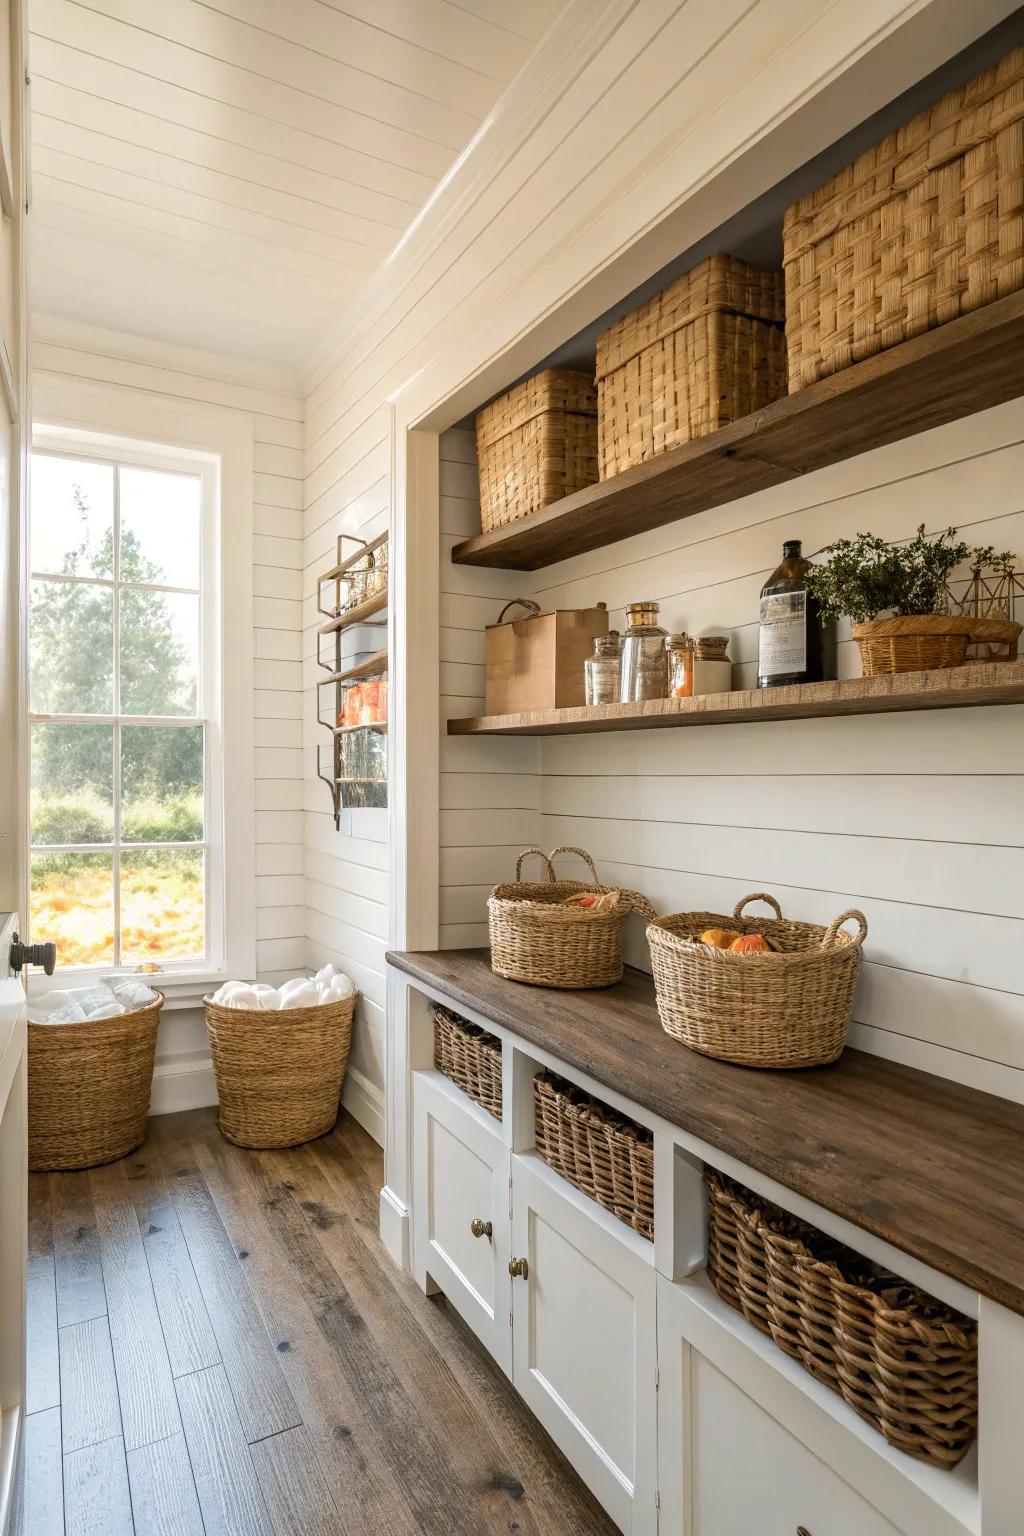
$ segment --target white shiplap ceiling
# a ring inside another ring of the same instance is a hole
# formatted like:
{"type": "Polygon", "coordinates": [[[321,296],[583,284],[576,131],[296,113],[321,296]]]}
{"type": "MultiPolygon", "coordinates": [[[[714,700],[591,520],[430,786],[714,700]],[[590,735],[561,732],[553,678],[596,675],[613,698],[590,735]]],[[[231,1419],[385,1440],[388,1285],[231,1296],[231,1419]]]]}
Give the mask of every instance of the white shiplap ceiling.
{"type": "Polygon", "coordinates": [[[88,0],[30,0],[33,215],[32,291],[34,313],[243,358],[300,374],[325,336],[354,308],[355,294],[400,238],[560,9],[555,0],[88,0]]]}

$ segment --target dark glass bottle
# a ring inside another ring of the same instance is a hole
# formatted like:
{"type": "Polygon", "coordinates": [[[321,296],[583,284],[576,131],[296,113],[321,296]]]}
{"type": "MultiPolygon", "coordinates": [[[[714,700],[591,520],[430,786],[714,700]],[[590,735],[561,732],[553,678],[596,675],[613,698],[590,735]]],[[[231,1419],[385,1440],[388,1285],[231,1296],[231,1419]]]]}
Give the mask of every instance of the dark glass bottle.
{"type": "Polygon", "coordinates": [[[821,681],[835,673],[835,633],[833,625],[822,626],[818,602],[807,590],[805,580],[811,562],[803,558],[801,540],[784,542],[782,561],[761,590],[760,603],[758,684],[761,688],[821,681]]]}

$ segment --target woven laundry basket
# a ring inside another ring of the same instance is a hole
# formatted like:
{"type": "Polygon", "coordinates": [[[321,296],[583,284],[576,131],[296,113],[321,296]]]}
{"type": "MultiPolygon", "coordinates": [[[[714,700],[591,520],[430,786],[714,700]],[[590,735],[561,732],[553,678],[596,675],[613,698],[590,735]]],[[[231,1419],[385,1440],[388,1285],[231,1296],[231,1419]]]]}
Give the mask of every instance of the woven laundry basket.
{"type": "Polygon", "coordinates": [[[502,1054],[500,1040],[445,1007],[435,1006],[433,1010],[434,1032],[434,1066],[470,1098],[498,1120],[502,1120],[502,1054]]]}
{"type": "Polygon", "coordinates": [[[698,1052],[731,1062],[761,1068],[788,1069],[815,1066],[833,1062],[844,1049],[867,927],[865,916],[854,909],[840,914],[829,927],[783,919],[776,899],[760,892],[740,900],[731,918],[708,912],[691,912],[661,918],[648,927],[658,1010],[664,1030],[698,1052]],[[763,936],[776,948],[771,953],[736,953],[701,942],[700,933],[716,928],[763,936]],[[748,902],[765,901],[775,911],[775,918],[749,918],[742,916],[748,902]],[[852,936],[840,928],[848,919],[856,922],[859,930],[852,936]]]}
{"type": "Polygon", "coordinates": [[[725,254],[715,254],[603,333],[597,341],[598,420],[600,472],[603,480],[764,407],[786,393],[786,346],[784,332],[784,280],[782,272],[761,271],[725,254]]]}
{"type": "Polygon", "coordinates": [[[35,1171],[88,1168],[113,1161],[136,1149],[145,1139],[150,1102],[158,1026],[163,998],[159,993],[153,1002],[124,1014],[100,1020],[58,1024],[30,1022],[27,1027],[29,1168],[35,1171]]]}
{"type": "Polygon", "coordinates": [[[704,1175],[708,1194],[708,1277],[722,1298],[843,1399],[899,1450],[944,1469],[957,1465],[976,1438],[978,1417],[977,1323],[724,1177],[708,1169],[704,1175]]]}
{"type": "Polygon", "coordinates": [[[643,1236],[654,1238],[654,1150],[652,1133],[552,1073],[544,1072],[534,1077],[535,1143],[537,1154],[562,1177],[643,1236]]]}
{"type": "Polygon", "coordinates": [[[784,218],[784,259],[790,392],[1024,287],[1024,47],[1018,49],[917,116],[790,208],[784,218]]]}
{"type": "Polygon", "coordinates": [[[601,884],[591,856],[580,848],[560,846],[547,855],[537,848],[525,850],[517,860],[516,881],[495,886],[488,900],[488,910],[492,971],[510,979],[540,986],[568,989],[598,988],[619,982],[623,973],[623,933],[630,912],[653,918],[653,908],[642,894],[601,884]],[[560,905],[566,897],[585,892],[601,894],[617,890],[620,898],[614,911],[598,913],[560,905]],[[587,863],[592,881],[556,879],[552,860],[561,853],[574,853],[587,863]],[[523,861],[533,854],[544,860],[548,877],[544,882],[526,882],[521,879],[523,861]]]}
{"type": "Polygon", "coordinates": [[[206,1019],[219,1102],[218,1126],[227,1140],[247,1148],[277,1148],[296,1145],[327,1133],[335,1126],[351,1042],[353,1018],[357,995],[345,1000],[305,1007],[264,1011],[223,1007],[205,998],[206,1019]]]}
{"type": "Polygon", "coordinates": [[[516,386],[477,414],[476,429],[482,530],[487,532],[517,520],[598,481],[597,452],[596,389],[591,375],[567,369],[548,369],[516,386]]]}

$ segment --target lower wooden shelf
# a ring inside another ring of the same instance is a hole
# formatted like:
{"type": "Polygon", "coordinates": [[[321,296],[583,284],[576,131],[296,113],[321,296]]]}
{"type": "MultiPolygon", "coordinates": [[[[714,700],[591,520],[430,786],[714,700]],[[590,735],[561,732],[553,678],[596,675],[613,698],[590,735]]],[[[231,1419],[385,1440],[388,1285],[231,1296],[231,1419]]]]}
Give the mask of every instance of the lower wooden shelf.
{"type": "Polygon", "coordinates": [[[969,663],[960,667],[710,695],[689,699],[661,699],[641,703],[587,706],[448,720],[447,729],[450,736],[514,734],[539,736],[578,734],[669,727],[713,725],[1024,703],[1024,660],[969,663]]]}

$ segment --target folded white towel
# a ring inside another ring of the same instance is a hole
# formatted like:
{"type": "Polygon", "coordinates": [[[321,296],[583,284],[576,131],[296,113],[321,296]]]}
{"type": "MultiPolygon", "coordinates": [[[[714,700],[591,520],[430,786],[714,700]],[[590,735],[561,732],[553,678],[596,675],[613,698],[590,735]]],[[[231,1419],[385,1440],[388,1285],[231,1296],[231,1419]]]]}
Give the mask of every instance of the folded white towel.
{"type": "Polygon", "coordinates": [[[155,1000],[157,993],[145,982],[139,978],[113,976],[105,979],[105,984],[116,999],[128,1010],[140,1008],[155,1000]]]}
{"type": "Polygon", "coordinates": [[[99,1020],[124,1015],[128,1010],[114,998],[111,1001],[90,1011],[86,1016],[89,1021],[99,1020]]]}
{"type": "Polygon", "coordinates": [[[71,1022],[85,1022],[86,1014],[77,1002],[69,1002],[49,1014],[42,1022],[53,1024],[61,1024],[71,1022]]]}

